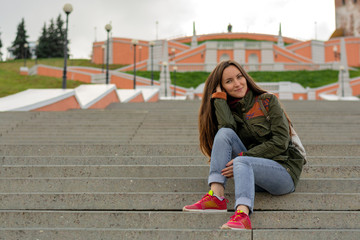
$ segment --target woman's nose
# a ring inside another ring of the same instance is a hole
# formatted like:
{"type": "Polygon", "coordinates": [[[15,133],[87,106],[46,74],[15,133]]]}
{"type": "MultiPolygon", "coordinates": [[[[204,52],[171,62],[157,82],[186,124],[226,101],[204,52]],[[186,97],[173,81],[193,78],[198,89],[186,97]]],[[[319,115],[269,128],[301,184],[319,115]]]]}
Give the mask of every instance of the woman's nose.
{"type": "Polygon", "coordinates": [[[239,79],[237,79],[234,81],[236,86],[242,85],[241,84],[241,83],[239,79]]]}

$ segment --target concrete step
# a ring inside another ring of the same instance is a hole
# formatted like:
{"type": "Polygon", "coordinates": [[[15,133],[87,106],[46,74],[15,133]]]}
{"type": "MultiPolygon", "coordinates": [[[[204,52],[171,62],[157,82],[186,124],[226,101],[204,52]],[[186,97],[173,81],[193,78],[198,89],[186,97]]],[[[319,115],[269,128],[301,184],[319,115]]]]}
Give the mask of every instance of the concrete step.
{"type": "Polygon", "coordinates": [[[91,228],[87,229],[70,228],[66,229],[60,228],[45,228],[37,229],[21,228],[19,229],[0,230],[0,234],[5,238],[2,239],[23,239],[27,238],[34,239],[76,239],[80,240],[97,239],[107,239],[111,240],[126,239],[136,239],[140,240],[157,239],[182,239],[186,240],[191,239],[203,240],[214,239],[228,239],[261,240],[275,239],[280,240],[286,240],[290,239],[295,240],[301,240],[305,239],[310,240],[317,240],[321,239],[334,240],[358,240],[360,235],[360,230],[321,230],[317,229],[301,230],[289,229],[291,230],[257,230],[247,231],[215,230],[190,230],[186,229],[172,230],[154,229],[150,230],[134,229],[119,229],[115,228],[107,229],[95,229],[91,228]]]}
{"type": "MultiPolygon", "coordinates": [[[[209,166],[207,157],[201,156],[6,156],[0,157],[0,165],[66,165],[175,165],[200,165],[209,166]]],[[[356,166],[360,165],[360,157],[344,156],[345,157],[337,156],[309,156],[307,159],[307,166],[318,165],[333,165],[350,166],[354,165],[356,166]]]]}
{"type": "MultiPolygon", "coordinates": [[[[3,178],[16,177],[20,178],[29,177],[40,177],[44,178],[57,177],[118,177],[141,178],[164,177],[207,177],[209,172],[209,166],[203,165],[192,165],[191,167],[184,165],[90,165],[86,166],[76,165],[66,165],[20,166],[4,165],[0,167],[0,177],[3,178]]],[[[305,165],[301,177],[304,178],[360,178],[360,165],[352,166],[330,165],[326,166],[322,165],[305,165]]]]}
{"type": "MultiPolygon", "coordinates": [[[[154,210],[181,210],[184,205],[195,203],[204,195],[204,192],[200,193],[196,193],[180,192],[176,193],[164,192],[160,193],[148,192],[127,193],[117,192],[102,193],[74,192],[68,193],[64,192],[56,193],[44,193],[38,192],[36,193],[0,193],[0,209],[6,210],[24,210],[28,209],[39,210],[83,210],[87,209],[96,210],[135,210],[139,211],[154,210]]],[[[294,193],[277,197],[266,193],[257,193],[255,200],[254,210],[267,210],[269,211],[278,210],[296,211],[294,210],[307,211],[313,210],[332,211],[357,211],[360,207],[360,193],[294,193]]],[[[229,200],[228,209],[232,209],[234,205],[234,194],[224,194],[229,200]]]]}
{"type": "MultiPolygon", "coordinates": [[[[0,144],[16,144],[16,143],[24,145],[29,145],[38,144],[40,145],[45,144],[49,145],[70,144],[124,144],[146,144],[147,142],[140,139],[141,140],[136,140],[132,141],[129,137],[129,139],[100,139],[102,138],[94,139],[88,139],[84,138],[86,139],[70,139],[48,140],[38,140],[40,141],[33,140],[35,141],[25,140],[23,141],[15,139],[16,140],[11,140],[3,139],[5,140],[0,140],[0,144]]],[[[153,143],[158,144],[187,144],[191,143],[195,145],[199,145],[197,140],[180,140],[182,141],[170,140],[168,141],[164,139],[165,140],[153,141],[153,143]]]]}
{"type": "Polygon", "coordinates": [[[157,229],[149,230],[143,230],[136,227],[128,229],[109,228],[107,229],[96,229],[90,228],[86,229],[72,228],[65,229],[61,228],[50,228],[32,229],[28,228],[12,229],[8,229],[0,230],[0,234],[5,238],[0,237],[0,239],[75,239],[79,240],[98,239],[118,240],[119,239],[135,239],[139,240],[158,239],[186,239],[208,240],[209,238],[213,239],[234,239],[240,237],[243,239],[252,239],[252,231],[226,231],[218,229],[214,230],[190,230],[186,229],[168,230],[157,229]]]}
{"type": "MultiPolygon", "coordinates": [[[[0,192],[5,193],[22,193],[42,192],[46,193],[57,192],[146,192],[206,192],[210,189],[207,183],[207,178],[132,178],[123,178],[105,177],[101,178],[87,177],[47,178],[33,178],[35,177],[23,178],[18,177],[14,178],[0,178],[0,192]]],[[[356,193],[360,192],[360,178],[302,178],[296,188],[296,192],[301,193],[356,193]]],[[[227,182],[226,192],[230,193],[234,191],[234,183],[232,179],[227,182]]]]}
{"type": "MultiPolygon", "coordinates": [[[[82,156],[202,156],[198,145],[194,144],[151,144],[140,144],[136,145],[132,144],[126,144],[122,145],[116,144],[69,144],[49,145],[43,144],[39,145],[33,144],[24,145],[18,144],[4,144],[0,145],[0,156],[82,156]]],[[[342,157],[347,156],[360,156],[360,149],[357,144],[348,144],[318,144],[304,145],[308,156],[338,156],[342,157]]]]}
{"type": "MultiPolygon", "coordinates": [[[[2,224],[2,230],[7,228],[14,229],[28,227],[29,229],[40,228],[77,228],[110,229],[114,228],[123,229],[139,228],[144,230],[161,229],[194,229],[198,230],[213,229],[217,229],[234,214],[233,209],[226,213],[193,213],[177,211],[61,211],[42,211],[26,210],[22,211],[14,210],[0,210],[0,220],[2,224]]],[[[300,226],[304,229],[331,229],[344,230],[357,229],[360,221],[360,211],[254,211],[251,219],[254,230],[261,229],[296,229],[300,226]]]]}
{"type": "Polygon", "coordinates": [[[305,239],[310,240],[316,240],[321,239],[334,240],[341,239],[348,240],[352,240],[359,239],[360,235],[360,230],[335,230],[331,229],[321,230],[317,229],[307,230],[300,229],[282,230],[281,229],[277,230],[270,230],[265,229],[261,230],[253,230],[252,240],[271,240],[275,239],[280,240],[286,240],[290,239],[295,240],[301,240],[305,239]]]}

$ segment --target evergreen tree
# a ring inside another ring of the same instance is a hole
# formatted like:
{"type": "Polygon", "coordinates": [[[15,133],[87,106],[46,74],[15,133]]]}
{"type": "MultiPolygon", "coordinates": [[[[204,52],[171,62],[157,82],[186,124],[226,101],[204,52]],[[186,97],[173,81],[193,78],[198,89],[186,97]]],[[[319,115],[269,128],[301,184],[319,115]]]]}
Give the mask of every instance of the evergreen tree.
{"type": "Polygon", "coordinates": [[[60,13],[56,20],[56,23],[54,23],[54,19],[51,19],[48,28],[46,28],[46,23],[44,24],[40,38],[38,39],[39,43],[37,51],[38,57],[39,58],[48,58],[63,57],[64,55],[64,49],[65,29],[63,28],[64,22],[61,17],[60,13]]]}
{"type": "Polygon", "coordinates": [[[2,54],[1,50],[2,46],[1,35],[1,31],[0,33],[0,61],[2,61],[2,54]]]}
{"type": "Polygon", "coordinates": [[[27,40],[28,36],[27,34],[26,36],[25,22],[23,17],[22,20],[18,26],[17,28],[17,32],[16,37],[12,45],[13,49],[14,49],[13,53],[15,57],[15,59],[21,59],[25,57],[26,55],[26,58],[31,58],[31,54],[29,50],[29,47],[25,48],[25,44],[28,44],[27,40]]]}
{"type": "Polygon", "coordinates": [[[39,43],[38,44],[36,51],[37,58],[47,58],[50,56],[50,52],[49,45],[50,44],[48,40],[48,36],[47,32],[46,23],[44,23],[44,25],[42,29],[42,33],[39,39],[38,40],[39,43]]]}
{"type": "Polygon", "coordinates": [[[64,22],[61,17],[61,15],[60,13],[56,20],[56,38],[56,46],[57,52],[56,50],[56,55],[60,57],[64,57],[64,51],[65,35],[64,22]]]}
{"type": "Polygon", "coordinates": [[[52,58],[56,57],[60,57],[56,55],[57,51],[57,47],[56,45],[57,39],[57,35],[55,27],[54,21],[52,18],[50,21],[50,24],[47,30],[47,35],[48,39],[47,40],[49,44],[48,47],[49,55],[47,56],[52,58]]]}

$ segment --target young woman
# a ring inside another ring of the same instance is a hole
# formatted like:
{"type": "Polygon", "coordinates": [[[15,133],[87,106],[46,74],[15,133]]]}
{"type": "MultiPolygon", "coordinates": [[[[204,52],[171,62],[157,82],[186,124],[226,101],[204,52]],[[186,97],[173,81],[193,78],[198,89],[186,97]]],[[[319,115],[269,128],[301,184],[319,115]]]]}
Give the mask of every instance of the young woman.
{"type": "Polygon", "coordinates": [[[195,204],[185,206],[182,211],[227,211],[227,200],[224,196],[224,190],[227,178],[234,178],[235,192],[235,214],[220,228],[227,229],[251,229],[251,224],[249,216],[253,211],[255,191],[266,191],[274,195],[281,195],[293,192],[299,180],[304,162],[303,157],[291,142],[289,126],[290,121],[280,104],[276,96],[268,93],[259,87],[237,62],[230,60],[219,63],[209,76],[205,84],[203,97],[200,109],[199,118],[200,147],[203,153],[210,158],[210,171],[208,179],[210,190],[204,197],[195,204]],[[268,112],[270,119],[265,118],[264,111],[268,112]],[[260,100],[264,107],[262,111],[260,105],[260,100]]]}

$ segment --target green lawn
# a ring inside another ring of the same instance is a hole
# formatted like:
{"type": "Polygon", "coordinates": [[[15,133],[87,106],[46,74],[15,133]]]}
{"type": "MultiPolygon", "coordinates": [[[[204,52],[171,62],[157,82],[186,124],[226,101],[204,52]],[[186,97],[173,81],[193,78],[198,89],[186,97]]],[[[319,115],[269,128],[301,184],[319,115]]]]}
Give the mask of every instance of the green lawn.
{"type": "MultiPolygon", "coordinates": [[[[249,72],[250,76],[257,82],[273,82],[286,81],[299,83],[301,85],[306,88],[307,87],[314,88],[337,82],[338,80],[338,71],[332,70],[322,70],[320,71],[298,71],[276,72],[249,72]]],[[[209,74],[208,72],[185,72],[183,73],[176,73],[176,85],[188,88],[193,87],[195,88],[206,80],[209,74]]],[[[142,77],[151,78],[151,72],[145,71],[137,71],[137,75],[142,77]]],[[[356,71],[350,71],[350,76],[353,77],[360,76],[360,68],[356,71]]],[[[158,72],[154,72],[154,79],[159,79],[160,72],[156,71],[158,72]]],[[[172,83],[174,83],[174,76],[172,71],[171,76],[172,83]]],[[[133,74],[133,72],[129,71],[128,74],[133,74]]]]}
{"type": "MultiPolygon", "coordinates": [[[[60,78],[41,76],[33,75],[35,76],[26,76],[20,75],[19,68],[24,65],[24,60],[11,60],[13,61],[0,62],[0,97],[2,97],[16,93],[31,88],[62,88],[62,79],[60,78]]],[[[84,59],[68,60],[68,66],[86,66],[93,67],[102,68],[101,64],[99,65],[91,63],[90,60],[84,59]]],[[[54,59],[38,59],[38,64],[42,64],[59,67],[63,67],[64,61],[65,60],[56,58],[54,59]]],[[[85,83],[71,80],[67,82],[67,88],[74,88],[85,83]]],[[[27,60],[26,64],[29,69],[35,65],[35,60],[27,60]]],[[[109,65],[109,69],[116,69],[124,65],[109,65]]]]}
{"type": "MultiPolygon", "coordinates": [[[[24,65],[24,60],[12,60],[14,61],[0,62],[0,97],[2,97],[22,91],[31,88],[62,88],[62,79],[58,78],[41,76],[23,76],[19,74],[20,67],[24,65]]],[[[304,87],[309,87],[313,88],[318,87],[336,82],[338,77],[338,71],[330,70],[324,70],[320,71],[299,71],[277,72],[250,72],[249,74],[258,82],[272,82],[285,81],[296,82],[300,84],[304,87]]],[[[189,72],[179,73],[176,73],[176,85],[187,88],[191,87],[195,88],[206,80],[209,74],[208,72],[189,72]]],[[[95,67],[100,69],[105,66],[101,64],[94,64],[86,59],[72,59],[67,61],[69,66],[82,66],[95,67]]],[[[39,59],[37,64],[43,64],[52,66],[63,67],[63,59],[57,58],[55,59],[39,59]]],[[[84,83],[76,81],[67,81],[67,88],[74,88],[84,83]]],[[[151,78],[151,71],[137,71],[137,75],[142,77],[151,78]]],[[[360,67],[355,71],[350,71],[350,77],[352,78],[360,75],[360,67]]],[[[30,69],[35,64],[35,60],[27,60],[27,65],[30,69]]],[[[116,69],[121,67],[124,65],[109,65],[109,69],[116,69]]],[[[154,79],[158,81],[160,74],[159,70],[154,73],[154,79]]],[[[173,84],[175,79],[173,71],[171,72],[171,78],[173,84]]],[[[134,74],[131,71],[127,73],[134,74]]]]}

